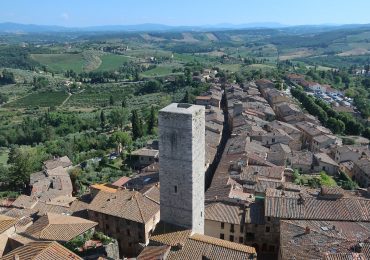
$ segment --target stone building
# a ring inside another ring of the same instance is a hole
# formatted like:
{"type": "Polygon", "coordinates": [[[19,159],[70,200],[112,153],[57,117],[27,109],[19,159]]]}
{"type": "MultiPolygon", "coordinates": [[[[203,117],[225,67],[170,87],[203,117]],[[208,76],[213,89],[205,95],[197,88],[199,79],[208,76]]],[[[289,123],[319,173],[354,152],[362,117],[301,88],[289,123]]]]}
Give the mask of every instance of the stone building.
{"type": "Polygon", "coordinates": [[[96,229],[113,238],[117,239],[121,256],[137,256],[144,246],[149,243],[149,238],[160,218],[159,205],[159,192],[158,187],[154,186],[144,193],[123,189],[119,189],[114,193],[99,191],[90,204],[88,209],[89,219],[98,223],[96,229]]]}
{"type": "Polygon", "coordinates": [[[200,234],[204,234],[204,202],[205,152],[205,109],[203,106],[173,103],[159,111],[159,143],[160,179],[161,187],[160,192],[161,202],[160,206],[161,218],[163,222],[191,229],[195,232],[200,234]]]}
{"type": "Polygon", "coordinates": [[[361,159],[354,162],[353,169],[354,178],[359,184],[362,187],[368,188],[370,185],[370,159],[368,158],[361,158],[361,159]]]}
{"type": "Polygon", "coordinates": [[[245,210],[243,204],[239,204],[235,203],[221,201],[208,204],[205,211],[205,233],[206,235],[221,239],[243,244],[244,242],[245,215],[245,210]]]}

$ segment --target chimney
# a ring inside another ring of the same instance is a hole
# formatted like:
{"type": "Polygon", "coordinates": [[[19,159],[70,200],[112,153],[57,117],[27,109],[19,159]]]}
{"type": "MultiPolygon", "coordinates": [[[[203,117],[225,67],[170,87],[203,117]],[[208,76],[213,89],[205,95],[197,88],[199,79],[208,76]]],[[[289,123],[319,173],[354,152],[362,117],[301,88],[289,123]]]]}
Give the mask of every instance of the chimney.
{"type": "Polygon", "coordinates": [[[308,226],[306,226],[305,230],[305,234],[310,234],[310,227],[308,226]]]}
{"type": "Polygon", "coordinates": [[[233,106],[233,115],[234,117],[242,114],[243,110],[243,106],[242,102],[238,101],[234,103],[233,106]]]}

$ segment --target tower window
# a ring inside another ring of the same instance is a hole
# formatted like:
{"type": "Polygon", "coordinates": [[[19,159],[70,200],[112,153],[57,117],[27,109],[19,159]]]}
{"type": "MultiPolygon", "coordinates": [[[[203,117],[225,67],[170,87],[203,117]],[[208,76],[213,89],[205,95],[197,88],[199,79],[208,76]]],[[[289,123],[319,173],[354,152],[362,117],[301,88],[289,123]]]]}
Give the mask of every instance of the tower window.
{"type": "Polygon", "coordinates": [[[177,185],[175,185],[174,188],[174,192],[177,193],[177,185]]]}

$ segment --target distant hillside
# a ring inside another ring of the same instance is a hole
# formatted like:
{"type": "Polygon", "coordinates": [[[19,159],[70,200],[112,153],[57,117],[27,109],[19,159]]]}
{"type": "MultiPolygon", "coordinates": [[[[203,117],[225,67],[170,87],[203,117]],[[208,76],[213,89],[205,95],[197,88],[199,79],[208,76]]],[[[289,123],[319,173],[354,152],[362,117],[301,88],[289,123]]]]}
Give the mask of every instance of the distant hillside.
{"type": "Polygon", "coordinates": [[[289,26],[278,23],[270,22],[238,24],[231,24],[227,23],[212,25],[188,26],[173,26],[161,24],[149,23],[133,25],[107,25],[101,26],[79,27],[67,27],[50,25],[46,25],[24,24],[7,22],[5,23],[0,23],[0,33],[32,33],[55,32],[123,32],[127,32],[144,31],[149,32],[162,31],[204,31],[227,30],[254,29],[259,29],[263,28],[270,29],[289,29],[293,32],[300,32],[325,31],[337,28],[354,28],[363,27],[367,25],[313,25],[289,26]]]}

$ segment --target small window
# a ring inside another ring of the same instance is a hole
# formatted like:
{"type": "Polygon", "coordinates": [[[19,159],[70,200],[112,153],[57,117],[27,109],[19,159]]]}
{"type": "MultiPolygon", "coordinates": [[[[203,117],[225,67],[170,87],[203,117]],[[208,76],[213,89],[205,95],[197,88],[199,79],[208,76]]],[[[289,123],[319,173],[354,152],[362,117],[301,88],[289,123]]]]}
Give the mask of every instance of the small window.
{"type": "Polygon", "coordinates": [[[254,240],[255,238],[255,234],[253,233],[248,233],[247,231],[246,236],[246,240],[254,240]]]}
{"type": "Polygon", "coordinates": [[[127,230],[127,236],[130,236],[130,230],[127,230]]]}
{"type": "Polygon", "coordinates": [[[116,226],[116,233],[120,233],[120,231],[119,226],[116,226]]]}
{"type": "Polygon", "coordinates": [[[323,165],[322,170],[325,171],[325,166],[324,167],[323,165]]]}
{"type": "Polygon", "coordinates": [[[234,233],[234,224],[231,224],[230,228],[230,232],[234,233]]]}
{"type": "Polygon", "coordinates": [[[266,227],[265,230],[266,232],[270,232],[270,227],[266,227]]]}
{"type": "Polygon", "coordinates": [[[241,225],[240,228],[240,233],[243,233],[244,229],[244,225],[241,225]]]}
{"type": "Polygon", "coordinates": [[[174,188],[174,192],[177,193],[177,185],[175,185],[174,188]]]}
{"type": "Polygon", "coordinates": [[[221,229],[224,229],[224,222],[221,222],[221,229]]]}
{"type": "Polygon", "coordinates": [[[220,239],[224,239],[224,234],[221,233],[220,235],[220,239]]]}
{"type": "Polygon", "coordinates": [[[243,237],[239,237],[239,243],[243,243],[243,237]]]}
{"type": "Polygon", "coordinates": [[[276,142],[275,141],[275,138],[272,138],[272,143],[276,142]]]}
{"type": "Polygon", "coordinates": [[[108,229],[109,231],[109,225],[107,224],[105,226],[107,231],[108,229]]]}
{"type": "Polygon", "coordinates": [[[267,221],[271,221],[271,217],[267,217],[267,221]]]}
{"type": "Polygon", "coordinates": [[[231,235],[230,234],[229,241],[233,241],[232,242],[234,241],[234,237],[235,236],[231,235]]]}

